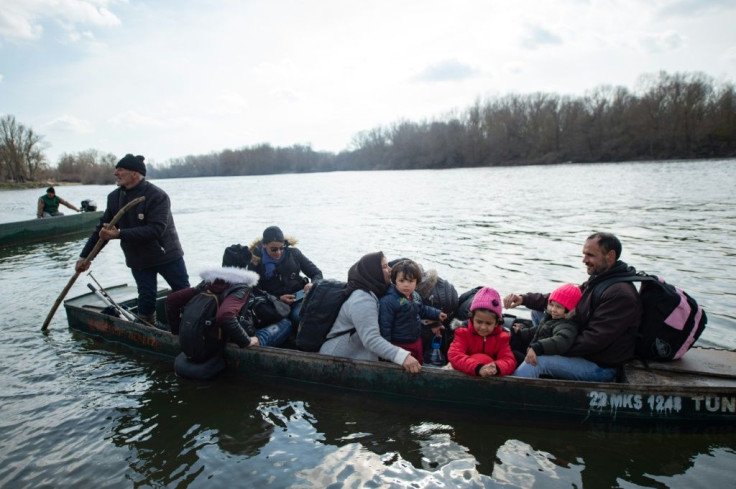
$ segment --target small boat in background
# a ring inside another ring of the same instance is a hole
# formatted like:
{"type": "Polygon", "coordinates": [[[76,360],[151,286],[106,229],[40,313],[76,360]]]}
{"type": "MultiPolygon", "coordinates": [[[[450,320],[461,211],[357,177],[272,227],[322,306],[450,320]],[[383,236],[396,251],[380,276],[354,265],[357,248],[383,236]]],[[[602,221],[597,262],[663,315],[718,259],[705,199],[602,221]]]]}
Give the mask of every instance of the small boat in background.
{"type": "Polygon", "coordinates": [[[91,233],[103,215],[103,211],[84,211],[77,213],[63,216],[12,222],[0,224],[0,247],[39,242],[59,237],[83,233],[91,233]]]}
{"type": "MultiPolygon", "coordinates": [[[[374,398],[391,398],[415,403],[421,401],[448,407],[479,409],[507,415],[539,415],[578,422],[593,420],[617,424],[636,421],[673,423],[698,428],[706,426],[733,427],[736,421],[736,351],[694,347],[679,360],[664,363],[633,361],[624,366],[618,382],[589,382],[508,377],[472,377],[453,370],[426,366],[420,374],[412,375],[392,363],[354,360],[289,349],[257,346],[242,349],[230,343],[224,352],[228,370],[245,378],[279,382],[294,382],[320,389],[335,388],[374,398]]],[[[102,313],[108,304],[92,292],[64,301],[70,330],[136,351],[171,358],[172,372],[174,358],[180,351],[178,337],[166,331],[102,313]]],[[[136,311],[137,288],[122,285],[106,289],[114,302],[131,311],[136,311]]],[[[165,291],[160,291],[158,302],[158,318],[165,318],[165,291]]]]}

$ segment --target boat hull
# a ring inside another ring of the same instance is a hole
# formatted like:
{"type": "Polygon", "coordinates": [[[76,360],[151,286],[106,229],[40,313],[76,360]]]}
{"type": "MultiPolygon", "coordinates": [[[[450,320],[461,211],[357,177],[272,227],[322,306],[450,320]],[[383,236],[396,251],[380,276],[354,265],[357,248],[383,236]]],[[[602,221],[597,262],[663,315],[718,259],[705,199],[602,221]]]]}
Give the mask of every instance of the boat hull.
{"type": "Polygon", "coordinates": [[[102,216],[102,211],[76,213],[63,216],[6,223],[0,224],[0,247],[38,242],[54,238],[87,232],[92,232],[102,216]]]}
{"type": "MultiPolygon", "coordinates": [[[[711,378],[698,382],[687,382],[689,375],[671,374],[673,381],[664,383],[656,375],[650,383],[607,382],[603,383],[505,377],[483,378],[471,377],[453,370],[425,367],[420,375],[411,375],[393,363],[360,361],[287,349],[264,347],[239,348],[231,343],[225,353],[228,369],[253,379],[277,379],[353,391],[372,397],[388,397],[439,404],[450,407],[491,410],[495,412],[553,415],[578,421],[591,420],[623,421],[628,420],[660,421],[682,423],[713,423],[729,425],[736,421],[736,380],[727,376],[711,378]]],[[[180,352],[177,336],[164,331],[101,314],[99,299],[89,294],[65,301],[69,327],[75,331],[126,347],[172,358],[180,352]]],[[[630,371],[650,370],[642,366],[630,365],[630,371]]]]}

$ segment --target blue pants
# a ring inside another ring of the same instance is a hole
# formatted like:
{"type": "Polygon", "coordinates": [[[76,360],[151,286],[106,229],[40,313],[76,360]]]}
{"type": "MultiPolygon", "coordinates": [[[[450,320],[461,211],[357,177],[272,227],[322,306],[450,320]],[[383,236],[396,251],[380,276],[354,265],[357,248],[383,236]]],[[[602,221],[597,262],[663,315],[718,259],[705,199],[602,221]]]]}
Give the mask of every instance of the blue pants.
{"type": "Polygon", "coordinates": [[[300,300],[292,305],[291,311],[289,317],[294,328],[298,328],[300,317],[300,311],[302,306],[303,300],[300,300]]]}
{"type": "Polygon", "coordinates": [[[541,355],[537,357],[537,367],[525,362],[520,364],[512,375],[518,377],[533,378],[537,378],[543,375],[557,379],[570,380],[604,382],[613,380],[617,373],[617,368],[609,368],[601,367],[595,363],[580,357],[568,357],[557,355],[541,355]]]}
{"type": "Polygon", "coordinates": [[[189,278],[183,258],[179,258],[178,260],[168,263],[144,269],[131,269],[132,273],[137,285],[138,293],[138,316],[150,316],[154,314],[156,309],[157,285],[157,275],[160,274],[165,280],[173,291],[175,291],[189,287],[189,278]]]}
{"type": "Polygon", "coordinates": [[[287,317],[278,322],[257,330],[256,335],[261,346],[272,346],[276,347],[282,345],[289,337],[292,327],[292,323],[287,317]]]}

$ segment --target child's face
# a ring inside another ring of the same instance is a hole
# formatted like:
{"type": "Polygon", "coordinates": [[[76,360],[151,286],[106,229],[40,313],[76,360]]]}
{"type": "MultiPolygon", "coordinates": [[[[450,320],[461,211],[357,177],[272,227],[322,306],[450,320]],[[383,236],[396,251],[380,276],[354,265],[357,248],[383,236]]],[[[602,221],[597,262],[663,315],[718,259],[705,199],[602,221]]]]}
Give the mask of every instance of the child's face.
{"type": "Polygon", "coordinates": [[[490,335],[497,326],[498,322],[496,315],[491,311],[484,309],[478,309],[473,312],[472,321],[475,330],[477,334],[483,337],[490,335]]]}
{"type": "Polygon", "coordinates": [[[560,319],[564,318],[566,311],[564,306],[557,302],[552,300],[553,301],[549,301],[547,309],[548,312],[553,319],[560,319]]]}
{"type": "Polygon", "coordinates": [[[415,291],[417,284],[416,278],[409,279],[405,277],[403,272],[398,272],[396,277],[396,281],[395,285],[398,291],[404,295],[408,297],[415,291]]]}

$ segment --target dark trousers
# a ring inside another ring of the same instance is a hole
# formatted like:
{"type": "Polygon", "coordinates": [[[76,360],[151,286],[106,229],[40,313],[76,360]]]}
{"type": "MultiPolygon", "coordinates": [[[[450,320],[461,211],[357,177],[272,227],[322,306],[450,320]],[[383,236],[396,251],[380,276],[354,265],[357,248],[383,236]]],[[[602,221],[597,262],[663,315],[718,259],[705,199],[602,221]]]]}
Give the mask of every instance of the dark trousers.
{"type": "Polygon", "coordinates": [[[156,310],[157,286],[157,275],[161,275],[173,291],[179,290],[189,287],[189,278],[183,258],[179,258],[178,260],[161,265],[139,270],[131,269],[132,273],[137,285],[138,293],[138,315],[143,316],[150,316],[154,314],[156,310]]]}

